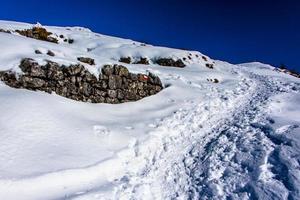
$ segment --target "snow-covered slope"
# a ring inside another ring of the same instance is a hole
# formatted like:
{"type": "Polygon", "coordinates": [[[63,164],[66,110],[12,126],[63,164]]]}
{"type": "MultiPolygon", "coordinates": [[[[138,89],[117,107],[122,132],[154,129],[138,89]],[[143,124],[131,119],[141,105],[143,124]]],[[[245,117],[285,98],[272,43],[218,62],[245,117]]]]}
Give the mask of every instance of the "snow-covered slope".
{"type": "MultiPolygon", "coordinates": [[[[78,63],[77,56],[89,57],[95,60],[96,65],[84,64],[85,68],[97,76],[104,64],[121,64],[126,66],[130,71],[140,73],[152,72],[158,75],[166,87],[157,94],[138,101],[114,105],[108,104],[95,104],[71,100],[55,94],[11,88],[0,81],[0,199],[131,199],[284,199],[300,199],[300,154],[299,117],[300,83],[299,79],[277,71],[271,66],[259,63],[235,65],[212,59],[198,52],[156,47],[129,40],[101,35],[79,27],[44,27],[59,39],[57,44],[25,37],[13,32],[12,34],[0,32],[0,71],[11,70],[21,74],[19,63],[22,58],[32,58],[42,64],[49,60],[67,65],[78,63]],[[182,59],[187,67],[181,68],[156,65],[153,61],[158,58],[182,59]],[[150,60],[150,65],[119,63],[120,57],[131,57],[133,61],[143,58],[150,60]],[[71,44],[63,41],[60,35],[75,40],[71,44]],[[46,54],[49,49],[56,54],[53,57],[46,54]],[[40,50],[43,54],[35,54],[35,50],[40,50]],[[213,69],[209,68],[206,64],[213,64],[213,69]],[[211,81],[217,78],[218,84],[211,81]]],[[[0,29],[13,31],[33,28],[31,24],[4,21],[0,21],[0,29]]]]}

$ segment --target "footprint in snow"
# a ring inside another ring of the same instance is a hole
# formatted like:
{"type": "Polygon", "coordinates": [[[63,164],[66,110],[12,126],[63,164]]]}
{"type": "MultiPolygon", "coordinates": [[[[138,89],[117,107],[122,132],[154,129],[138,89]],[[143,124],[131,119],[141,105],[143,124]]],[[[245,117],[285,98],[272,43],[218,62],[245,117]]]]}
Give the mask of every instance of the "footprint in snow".
{"type": "Polygon", "coordinates": [[[94,125],[93,128],[94,135],[98,137],[99,136],[108,136],[110,134],[110,130],[104,126],[100,125],[94,125]]]}

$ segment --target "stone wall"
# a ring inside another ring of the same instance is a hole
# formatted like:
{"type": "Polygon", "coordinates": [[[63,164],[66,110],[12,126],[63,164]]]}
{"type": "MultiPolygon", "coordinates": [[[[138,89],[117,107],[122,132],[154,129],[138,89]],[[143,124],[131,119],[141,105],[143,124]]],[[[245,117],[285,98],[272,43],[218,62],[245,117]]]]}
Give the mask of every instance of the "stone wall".
{"type": "Polygon", "coordinates": [[[97,103],[113,103],[113,104],[139,100],[145,97],[156,94],[163,89],[163,88],[160,78],[151,73],[147,74],[138,74],[130,73],[127,68],[121,65],[105,65],[102,69],[101,73],[98,78],[84,68],[84,66],[79,64],[67,66],[61,66],[57,63],[49,61],[48,60],[46,65],[41,66],[32,59],[26,58],[21,61],[20,66],[23,74],[16,74],[10,71],[0,71],[0,80],[1,80],[8,85],[15,88],[25,88],[31,90],[35,90],[44,91],[50,93],[54,92],[59,95],[79,101],[97,103]]]}

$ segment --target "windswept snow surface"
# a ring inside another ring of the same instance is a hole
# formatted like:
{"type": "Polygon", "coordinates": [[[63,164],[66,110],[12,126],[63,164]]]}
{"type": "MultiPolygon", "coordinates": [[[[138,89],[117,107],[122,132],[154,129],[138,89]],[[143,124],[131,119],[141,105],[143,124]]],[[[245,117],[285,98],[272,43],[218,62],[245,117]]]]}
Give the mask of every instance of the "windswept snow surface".
{"type": "MultiPolygon", "coordinates": [[[[94,74],[98,74],[103,64],[118,63],[119,58],[123,56],[155,58],[160,57],[182,58],[189,56],[185,68],[162,67],[154,64],[146,65],[126,65],[131,71],[144,73],[150,71],[158,75],[167,87],[159,93],[136,102],[114,105],[77,102],[57,95],[11,88],[0,82],[0,199],[11,200],[69,199],[78,200],[117,199],[300,199],[300,116],[300,81],[294,77],[278,72],[271,66],[259,63],[251,63],[236,65],[208,59],[209,64],[214,62],[214,69],[206,68],[202,53],[145,45],[134,41],[111,37],[94,33],[87,29],[78,27],[45,27],[56,35],[62,34],[75,40],[74,44],[63,43],[55,44],[28,38],[15,34],[0,33],[0,46],[3,52],[0,56],[0,70],[10,69],[20,72],[18,65],[21,58],[30,57],[42,63],[47,59],[64,64],[77,63],[76,57],[83,56],[94,58],[97,66],[84,66],[94,74]],[[56,57],[50,57],[45,54],[48,50],[55,52],[56,57]],[[218,85],[206,80],[215,78],[219,80],[218,85]],[[33,54],[37,48],[44,54],[33,54]]],[[[0,21],[0,28],[8,30],[31,28],[32,24],[0,21]]]]}

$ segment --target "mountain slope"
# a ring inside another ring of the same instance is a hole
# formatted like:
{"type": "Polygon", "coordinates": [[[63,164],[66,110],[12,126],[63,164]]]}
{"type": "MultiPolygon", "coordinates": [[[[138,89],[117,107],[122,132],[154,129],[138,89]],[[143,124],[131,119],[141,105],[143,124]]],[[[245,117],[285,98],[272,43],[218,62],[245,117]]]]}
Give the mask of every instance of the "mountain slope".
{"type": "Polygon", "coordinates": [[[96,34],[87,29],[78,27],[45,27],[59,43],[56,43],[25,37],[13,31],[18,30],[31,29],[33,25],[14,22],[0,21],[0,28],[12,33],[0,33],[0,47],[5,50],[0,56],[0,71],[10,70],[18,74],[23,73],[19,67],[22,58],[32,58],[42,65],[48,60],[64,65],[78,64],[77,58],[82,56],[94,59],[95,65],[81,63],[88,71],[98,77],[103,66],[107,64],[122,64],[132,72],[145,74],[151,72],[159,76],[164,86],[163,90],[156,94],[137,101],[118,104],[97,104],[75,101],[55,94],[12,88],[0,81],[0,199],[228,199],[299,199],[299,165],[300,161],[299,146],[299,96],[300,84],[299,79],[278,71],[273,67],[259,63],[252,63],[236,65],[214,60],[198,52],[157,47],[133,41],[96,34]],[[172,59],[174,62],[180,59],[185,66],[177,67],[165,66],[157,60],[162,58],[172,59]],[[135,64],[144,57],[149,63],[135,64]],[[131,63],[118,62],[129,57],[131,63]],[[49,50],[56,56],[46,55],[49,50]],[[38,49],[42,54],[35,54],[38,49]]]}

